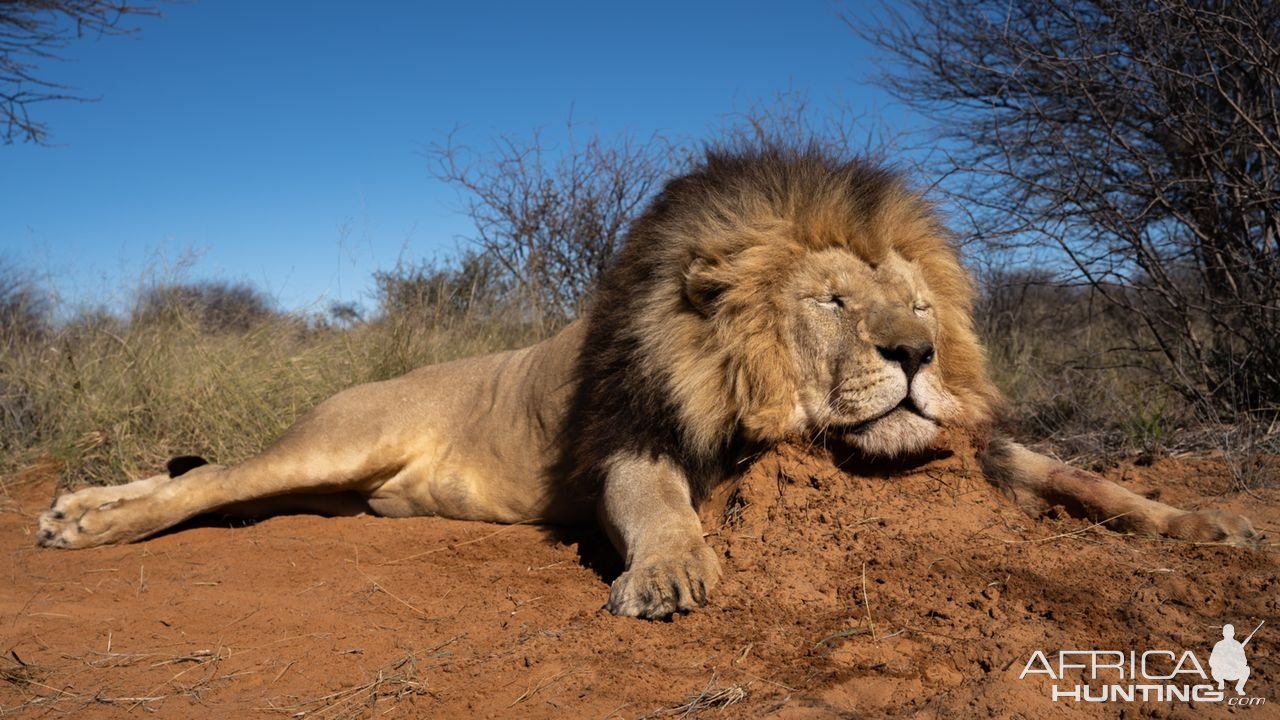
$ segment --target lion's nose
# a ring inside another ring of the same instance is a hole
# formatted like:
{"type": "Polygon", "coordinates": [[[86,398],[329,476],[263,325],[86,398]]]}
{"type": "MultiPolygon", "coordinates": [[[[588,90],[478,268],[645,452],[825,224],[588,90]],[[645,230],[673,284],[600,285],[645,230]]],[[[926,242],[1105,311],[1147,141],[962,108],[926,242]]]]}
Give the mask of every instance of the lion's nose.
{"type": "Polygon", "coordinates": [[[908,385],[920,368],[932,362],[935,354],[933,345],[929,343],[914,345],[901,344],[891,347],[880,346],[876,348],[886,360],[899,363],[905,373],[908,385]]]}

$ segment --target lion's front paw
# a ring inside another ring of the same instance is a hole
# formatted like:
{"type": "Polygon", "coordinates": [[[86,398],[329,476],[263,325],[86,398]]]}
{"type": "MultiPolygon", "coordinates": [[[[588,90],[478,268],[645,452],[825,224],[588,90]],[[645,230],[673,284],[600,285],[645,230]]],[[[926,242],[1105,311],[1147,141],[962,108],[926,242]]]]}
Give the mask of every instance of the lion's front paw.
{"type": "Polygon", "coordinates": [[[1170,537],[1197,542],[1221,542],[1244,546],[1256,544],[1259,537],[1248,519],[1235,513],[1213,509],[1186,512],[1176,516],[1169,521],[1165,534],[1170,537]]]}
{"type": "Polygon", "coordinates": [[[637,561],[613,583],[607,608],[615,615],[655,619],[668,617],[677,612],[686,612],[705,604],[709,594],[719,580],[721,573],[718,559],[710,547],[700,541],[691,551],[670,556],[637,561]]]}
{"type": "Polygon", "coordinates": [[[110,520],[111,508],[122,500],[102,488],[87,488],[80,491],[61,495],[49,510],[41,515],[38,522],[37,543],[45,547],[76,549],[117,542],[112,532],[114,524],[110,520]]]}

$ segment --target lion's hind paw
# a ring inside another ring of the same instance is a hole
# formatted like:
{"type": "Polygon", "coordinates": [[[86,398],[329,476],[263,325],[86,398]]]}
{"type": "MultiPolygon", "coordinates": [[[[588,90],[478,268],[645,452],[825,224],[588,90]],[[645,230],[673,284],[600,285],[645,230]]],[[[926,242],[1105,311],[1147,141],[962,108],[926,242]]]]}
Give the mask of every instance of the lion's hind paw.
{"type": "Polygon", "coordinates": [[[93,487],[60,495],[49,510],[39,516],[36,538],[38,544],[44,547],[71,549],[91,547],[121,541],[114,534],[116,524],[112,519],[113,509],[127,500],[122,495],[119,488],[107,487],[93,487]]]}
{"type": "Polygon", "coordinates": [[[37,543],[43,547],[72,549],[92,546],[98,544],[80,523],[85,513],[68,516],[66,512],[55,507],[41,515],[38,522],[37,543]]]}

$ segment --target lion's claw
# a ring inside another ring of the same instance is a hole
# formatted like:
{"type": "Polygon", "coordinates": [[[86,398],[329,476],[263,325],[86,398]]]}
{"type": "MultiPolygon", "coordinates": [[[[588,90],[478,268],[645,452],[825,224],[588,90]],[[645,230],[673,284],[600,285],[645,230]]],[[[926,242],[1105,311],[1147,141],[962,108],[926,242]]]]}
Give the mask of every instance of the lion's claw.
{"type": "Polygon", "coordinates": [[[68,520],[64,512],[56,510],[50,510],[41,515],[39,519],[39,530],[37,534],[37,543],[43,547],[56,548],[78,548],[91,546],[97,544],[81,525],[80,520],[83,516],[68,520]]]}
{"type": "Polygon", "coordinates": [[[36,539],[40,546],[53,548],[81,548],[121,541],[116,535],[116,524],[111,511],[122,503],[122,486],[85,488],[75,492],[65,493],[58,497],[51,508],[39,517],[36,539]]]}
{"type": "Polygon", "coordinates": [[[682,557],[659,559],[635,564],[614,581],[607,607],[615,615],[655,619],[668,617],[678,612],[687,612],[706,604],[709,594],[720,578],[719,563],[713,551],[704,544],[682,557]]]}

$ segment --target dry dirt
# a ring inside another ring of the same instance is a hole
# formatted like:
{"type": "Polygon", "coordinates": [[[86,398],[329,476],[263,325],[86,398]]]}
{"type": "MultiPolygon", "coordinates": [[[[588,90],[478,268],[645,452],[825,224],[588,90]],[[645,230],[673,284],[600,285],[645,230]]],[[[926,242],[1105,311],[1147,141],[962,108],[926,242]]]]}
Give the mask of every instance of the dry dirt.
{"type": "Polygon", "coordinates": [[[1243,493],[1215,458],[1164,460],[1148,467],[1122,466],[1108,476],[1132,488],[1162,490],[1162,499],[1189,507],[1212,505],[1245,512],[1268,537],[1260,550],[1119,536],[1075,519],[1030,520],[985,485],[968,450],[890,475],[887,468],[843,473],[828,455],[785,446],[761,460],[703,512],[727,574],[709,608],[663,623],[614,618],[601,608],[618,563],[595,534],[437,519],[278,517],[248,526],[208,522],[138,544],[81,551],[37,550],[32,535],[35,517],[52,499],[54,478],[9,482],[0,496],[0,542],[7,560],[0,595],[0,715],[24,717],[575,717],[1022,717],[1280,717],[1280,485],[1243,493]],[[1053,703],[1045,676],[1019,677],[1033,652],[1066,649],[1193,651],[1204,664],[1224,622],[1250,629],[1266,620],[1249,647],[1249,693],[1267,704],[1241,708],[1206,702],[1053,703]]]}

